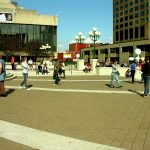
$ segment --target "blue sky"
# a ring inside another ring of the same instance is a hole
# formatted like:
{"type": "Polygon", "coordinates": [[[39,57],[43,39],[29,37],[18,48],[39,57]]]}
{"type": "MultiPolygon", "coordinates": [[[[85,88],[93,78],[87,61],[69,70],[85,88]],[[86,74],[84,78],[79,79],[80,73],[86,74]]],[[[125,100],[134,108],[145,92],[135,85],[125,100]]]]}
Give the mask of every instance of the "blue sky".
{"type": "Polygon", "coordinates": [[[113,29],[112,24],[113,26],[112,0],[18,0],[19,6],[23,6],[26,9],[32,9],[37,10],[40,14],[51,15],[58,15],[58,33],[57,44],[58,50],[62,50],[63,51],[68,50],[69,46],[69,44],[79,32],[82,32],[85,37],[89,39],[88,32],[94,27],[95,27],[103,34],[100,38],[100,42],[104,43],[107,42],[112,42],[112,37],[113,29]]]}

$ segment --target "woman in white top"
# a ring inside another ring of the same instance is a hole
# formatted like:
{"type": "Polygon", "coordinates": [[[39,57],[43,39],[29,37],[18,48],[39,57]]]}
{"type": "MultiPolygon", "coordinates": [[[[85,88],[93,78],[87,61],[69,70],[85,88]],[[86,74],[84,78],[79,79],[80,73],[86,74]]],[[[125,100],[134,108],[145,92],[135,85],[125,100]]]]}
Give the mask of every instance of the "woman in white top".
{"type": "Polygon", "coordinates": [[[29,71],[29,66],[27,62],[27,58],[25,56],[24,59],[22,63],[22,66],[21,66],[23,70],[22,71],[24,80],[23,80],[19,86],[20,90],[25,83],[26,90],[30,90],[30,89],[27,84],[28,73],[29,71]]]}
{"type": "Polygon", "coordinates": [[[112,67],[111,80],[110,87],[113,88],[114,88],[114,82],[116,79],[117,87],[119,88],[123,86],[120,86],[120,82],[118,76],[119,78],[119,74],[117,73],[119,73],[117,67],[117,61],[114,61],[113,65],[112,63],[112,67]]]}

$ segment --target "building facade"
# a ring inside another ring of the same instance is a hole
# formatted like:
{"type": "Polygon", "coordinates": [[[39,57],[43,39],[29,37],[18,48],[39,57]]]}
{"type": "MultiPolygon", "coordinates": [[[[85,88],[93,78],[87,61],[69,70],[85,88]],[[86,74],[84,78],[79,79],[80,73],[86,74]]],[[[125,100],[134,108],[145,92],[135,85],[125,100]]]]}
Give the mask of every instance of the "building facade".
{"type": "MultiPolygon", "coordinates": [[[[129,57],[136,57],[135,50],[135,49],[140,48],[142,52],[140,56],[141,57],[150,57],[150,0],[113,0],[113,44],[109,45],[105,45],[97,47],[96,48],[96,57],[102,62],[110,61],[110,62],[116,59],[120,62],[118,63],[123,63],[124,61],[129,62],[129,57]]],[[[84,53],[84,57],[88,57],[93,58],[93,48],[89,48],[91,49],[82,49],[83,53],[84,53]]]]}
{"type": "Polygon", "coordinates": [[[17,3],[9,0],[0,0],[0,50],[4,51],[6,55],[6,56],[11,57],[9,56],[13,55],[17,58],[22,55],[30,56],[32,57],[43,56],[47,55],[52,52],[56,52],[57,50],[57,33],[58,17],[56,16],[49,16],[38,14],[39,13],[35,10],[28,10],[18,6],[17,3]],[[47,44],[51,46],[51,48],[42,50],[39,48],[43,45],[47,44]]]}

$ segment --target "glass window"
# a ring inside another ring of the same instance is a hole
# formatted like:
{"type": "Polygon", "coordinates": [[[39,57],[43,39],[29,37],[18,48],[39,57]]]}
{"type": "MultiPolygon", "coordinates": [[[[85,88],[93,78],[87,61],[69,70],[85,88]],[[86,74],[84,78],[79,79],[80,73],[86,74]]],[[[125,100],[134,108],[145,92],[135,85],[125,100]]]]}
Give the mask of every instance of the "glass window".
{"type": "Polygon", "coordinates": [[[131,39],[133,39],[133,28],[130,28],[129,32],[130,38],[131,39]]]}
{"type": "Polygon", "coordinates": [[[135,38],[138,38],[139,34],[139,33],[138,29],[140,28],[136,27],[135,28],[135,38]]]}
{"type": "Polygon", "coordinates": [[[133,6],[133,2],[129,2],[131,3],[128,5],[133,6]]]}
{"type": "Polygon", "coordinates": [[[126,29],[125,32],[125,40],[128,40],[128,29],[126,29]]]}
{"type": "Polygon", "coordinates": [[[139,3],[138,2],[138,0],[135,0],[135,4],[139,3]]]}
{"type": "Polygon", "coordinates": [[[140,4],[140,9],[144,9],[145,7],[145,5],[143,3],[141,6],[140,4]]]}
{"type": "Polygon", "coordinates": [[[123,40],[123,30],[121,30],[120,33],[120,40],[123,40]]]}
{"type": "Polygon", "coordinates": [[[145,11],[141,11],[140,14],[142,16],[146,15],[145,14],[145,11]]]}
{"type": "Polygon", "coordinates": [[[117,42],[119,37],[117,36],[119,36],[119,32],[117,30],[116,35],[116,40],[117,42]]]}
{"type": "Polygon", "coordinates": [[[135,8],[135,11],[138,11],[139,9],[139,7],[137,5],[135,8]]]}
{"type": "Polygon", "coordinates": [[[145,35],[145,30],[144,26],[141,26],[140,29],[140,37],[144,37],[145,35]]]}

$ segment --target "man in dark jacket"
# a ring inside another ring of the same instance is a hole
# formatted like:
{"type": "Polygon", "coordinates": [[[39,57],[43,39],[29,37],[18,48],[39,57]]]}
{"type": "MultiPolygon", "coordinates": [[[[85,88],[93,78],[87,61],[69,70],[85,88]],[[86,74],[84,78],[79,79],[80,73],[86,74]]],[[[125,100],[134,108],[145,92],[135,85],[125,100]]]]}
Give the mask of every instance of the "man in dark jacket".
{"type": "Polygon", "coordinates": [[[149,58],[145,58],[145,62],[142,67],[143,76],[144,82],[144,96],[147,96],[149,94],[149,90],[150,76],[150,65],[149,58]]]}

